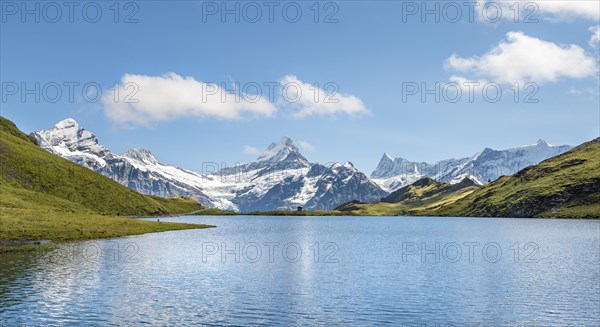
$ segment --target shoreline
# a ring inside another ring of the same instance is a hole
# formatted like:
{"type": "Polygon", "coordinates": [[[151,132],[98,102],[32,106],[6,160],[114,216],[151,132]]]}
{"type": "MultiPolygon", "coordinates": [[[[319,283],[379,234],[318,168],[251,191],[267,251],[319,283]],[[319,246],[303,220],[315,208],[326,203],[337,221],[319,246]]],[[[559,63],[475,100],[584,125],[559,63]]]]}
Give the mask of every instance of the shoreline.
{"type": "MultiPolygon", "coordinates": [[[[49,212],[34,212],[35,217],[43,216],[45,219],[38,219],[35,223],[43,223],[46,228],[42,231],[37,230],[42,226],[37,226],[31,223],[27,225],[20,225],[24,222],[29,222],[22,212],[12,215],[3,213],[2,221],[3,229],[3,237],[0,241],[0,254],[17,253],[35,251],[48,251],[54,249],[59,244],[71,242],[106,239],[179,230],[213,228],[218,227],[213,225],[169,222],[148,221],[129,217],[109,216],[71,213],[49,212]],[[19,228],[18,230],[7,228],[14,220],[19,228]]],[[[157,218],[182,216],[186,214],[170,214],[169,215],[153,216],[157,218]]]]}

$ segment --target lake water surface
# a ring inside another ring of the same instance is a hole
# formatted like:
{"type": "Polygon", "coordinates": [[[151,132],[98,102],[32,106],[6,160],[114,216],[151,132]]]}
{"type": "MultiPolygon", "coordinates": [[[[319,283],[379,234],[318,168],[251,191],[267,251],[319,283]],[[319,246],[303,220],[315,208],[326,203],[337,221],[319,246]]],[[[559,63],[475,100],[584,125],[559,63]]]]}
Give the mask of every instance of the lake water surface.
{"type": "Polygon", "coordinates": [[[219,228],[165,232],[107,240],[68,244],[51,253],[31,255],[3,255],[0,271],[0,324],[8,326],[73,325],[196,325],[369,326],[373,325],[408,326],[600,326],[600,221],[576,220],[369,217],[255,217],[243,216],[201,217],[187,216],[160,220],[213,224],[219,228]]]}

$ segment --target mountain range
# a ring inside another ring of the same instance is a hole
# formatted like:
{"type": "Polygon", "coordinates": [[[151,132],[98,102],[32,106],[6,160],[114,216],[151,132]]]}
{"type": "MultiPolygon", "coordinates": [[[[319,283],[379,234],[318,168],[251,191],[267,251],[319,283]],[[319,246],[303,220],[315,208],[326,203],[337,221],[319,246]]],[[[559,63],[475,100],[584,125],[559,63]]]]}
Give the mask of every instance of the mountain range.
{"type": "Polygon", "coordinates": [[[244,212],[289,209],[301,206],[308,210],[328,210],[353,199],[368,202],[377,201],[388,194],[363,173],[357,170],[350,162],[338,163],[328,166],[308,162],[290,138],[284,137],[278,142],[272,143],[262,155],[252,162],[225,168],[210,174],[203,174],[162,163],[155,158],[150,151],[143,149],[131,149],[122,154],[113,153],[101,144],[93,133],[84,129],[74,119],[65,119],[48,130],[38,131],[31,134],[40,146],[50,152],[93,170],[143,194],[163,196],[184,196],[194,198],[208,206],[244,212]]]}
{"type": "Polygon", "coordinates": [[[23,251],[27,250],[29,245],[44,244],[36,241],[53,242],[115,237],[171,230],[209,227],[205,225],[182,224],[170,222],[145,221],[127,218],[122,216],[146,216],[179,215],[194,212],[214,211],[203,206],[194,199],[175,197],[168,198],[143,195],[108,178],[58,156],[52,155],[35,144],[35,139],[19,130],[11,121],[0,116],[0,253],[16,251],[24,244],[23,251]]]}
{"type": "Polygon", "coordinates": [[[476,185],[467,178],[457,184],[441,183],[426,177],[399,189],[381,201],[367,204],[357,203],[348,203],[337,208],[349,215],[384,215],[429,216],[503,217],[524,218],[536,217],[551,218],[600,218],[600,137],[580,145],[564,153],[523,169],[511,176],[503,176],[494,181],[483,186],[476,185]]]}
{"type": "Polygon", "coordinates": [[[409,185],[422,178],[429,177],[440,182],[455,184],[467,177],[479,185],[483,185],[495,180],[502,176],[509,176],[526,167],[537,164],[542,161],[570,150],[572,147],[567,145],[555,146],[549,144],[543,140],[538,140],[535,144],[500,150],[487,148],[470,157],[458,158],[443,160],[435,163],[415,162],[402,158],[393,158],[386,153],[382,157],[377,167],[370,176],[382,189],[392,192],[404,186],[409,185]]]}
{"type": "Polygon", "coordinates": [[[467,178],[481,185],[494,180],[503,175],[511,175],[523,168],[569,150],[571,146],[552,146],[541,140],[532,145],[503,150],[494,150],[487,148],[471,157],[445,160],[432,164],[421,162],[412,162],[402,158],[393,159],[385,153],[370,178],[354,167],[351,162],[340,162],[326,166],[308,161],[288,136],[271,144],[256,160],[231,167],[222,167],[210,173],[203,174],[160,162],[148,149],[131,149],[121,154],[114,153],[100,143],[93,133],[83,128],[74,119],[65,119],[48,130],[36,131],[31,134],[39,146],[52,153],[91,169],[143,194],[162,196],[184,196],[193,198],[210,207],[245,212],[277,210],[290,210],[300,206],[307,210],[331,210],[349,201],[372,202],[381,200],[397,189],[411,184],[424,177],[451,184],[456,184],[467,178]]]}

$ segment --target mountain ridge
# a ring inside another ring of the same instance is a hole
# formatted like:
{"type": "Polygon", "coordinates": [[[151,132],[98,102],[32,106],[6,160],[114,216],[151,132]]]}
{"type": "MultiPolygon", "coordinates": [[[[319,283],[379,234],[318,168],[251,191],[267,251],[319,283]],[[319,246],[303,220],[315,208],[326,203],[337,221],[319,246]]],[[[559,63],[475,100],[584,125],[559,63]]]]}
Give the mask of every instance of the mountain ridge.
{"type": "Polygon", "coordinates": [[[17,245],[28,240],[43,240],[61,241],[113,237],[169,230],[207,227],[198,225],[150,222],[116,216],[147,216],[171,214],[182,214],[204,209],[197,201],[183,198],[165,198],[142,195],[108,178],[58,156],[51,154],[34,143],[32,138],[23,133],[8,119],[0,116],[0,213],[0,253],[4,244],[17,245]]]}
{"type": "Polygon", "coordinates": [[[440,182],[428,177],[425,177],[413,183],[400,188],[378,202],[368,203],[364,203],[357,201],[351,201],[335,209],[353,215],[383,215],[392,216],[403,215],[414,210],[418,210],[426,208],[435,208],[442,207],[474,192],[481,187],[467,178],[456,184],[452,184],[440,182]]]}
{"type": "Polygon", "coordinates": [[[600,218],[600,159],[600,138],[596,138],[557,156],[545,160],[538,164],[524,168],[512,176],[505,176],[491,183],[462,199],[445,207],[434,210],[425,210],[411,213],[421,215],[439,215],[443,216],[454,215],[482,217],[547,217],[570,218],[600,218]]]}
{"type": "Polygon", "coordinates": [[[565,152],[573,147],[566,145],[554,146],[539,138],[537,143],[499,150],[495,150],[488,147],[470,157],[456,158],[441,160],[435,163],[419,162],[413,162],[401,157],[393,158],[385,152],[378,165],[370,176],[383,189],[389,192],[410,184],[424,177],[430,177],[440,182],[457,183],[467,177],[479,184],[483,185],[505,175],[511,175],[524,168],[565,152]]]}
{"type": "Polygon", "coordinates": [[[224,167],[214,173],[202,174],[163,163],[156,159],[148,149],[131,149],[122,154],[113,153],[99,143],[94,134],[84,129],[75,120],[68,118],[54,125],[50,130],[36,131],[31,134],[44,149],[107,176],[120,183],[144,194],[163,196],[185,196],[195,198],[207,206],[244,212],[290,209],[302,206],[309,210],[327,210],[355,198],[367,202],[378,200],[388,194],[350,163],[335,163],[328,167],[308,161],[289,137],[285,136],[278,141],[272,143],[253,161],[231,167],[224,167]]]}

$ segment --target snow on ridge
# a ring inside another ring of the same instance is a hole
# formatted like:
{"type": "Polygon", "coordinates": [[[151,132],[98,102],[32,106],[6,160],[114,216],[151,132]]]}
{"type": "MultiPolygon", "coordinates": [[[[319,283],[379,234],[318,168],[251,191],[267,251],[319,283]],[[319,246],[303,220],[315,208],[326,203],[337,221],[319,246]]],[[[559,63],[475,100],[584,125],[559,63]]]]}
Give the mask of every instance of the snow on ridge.
{"type": "Polygon", "coordinates": [[[309,163],[289,137],[283,137],[278,143],[272,143],[264,153],[256,160],[242,165],[240,175],[235,169],[223,170],[214,174],[202,174],[160,162],[149,150],[133,148],[120,155],[113,153],[99,143],[94,134],[84,129],[73,119],[66,119],[56,124],[52,129],[32,133],[43,148],[57,155],[61,156],[104,175],[141,193],[163,196],[180,195],[193,197],[209,206],[242,211],[292,207],[309,204],[314,208],[332,208],[340,204],[335,201],[351,201],[357,196],[361,199],[374,200],[373,191],[378,197],[383,191],[355,168],[350,162],[338,163],[333,171],[330,167],[320,171],[321,165],[309,163]],[[360,178],[359,182],[352,182],[355,176],[360,178]]]}
{"type": "Polygon", "coordinates": [[[572,148],[571,146],[553,146],[541,139],[534,144],[499,150],[487,148],[470,157],[449,159],[439,161],[434,164],[410,162],[402,158],[394,158],[391,165],[383,158],[371,175],[374,182],[387,191],[391,192],[403,186],[410,184],[423,177],[430,177],[442,182],[447,182],[453,184],[460,182],[464,177],[469,177],[479,184],[483,184],[494,180],[503,175],[511,175],[524,168],[565,152],[572,148]]]}

